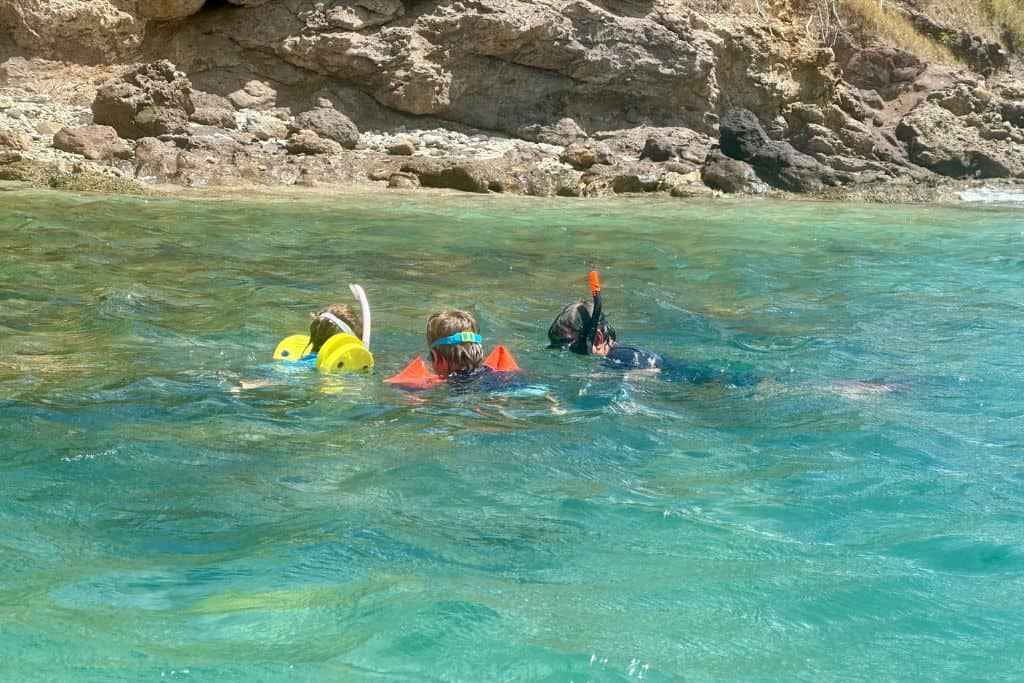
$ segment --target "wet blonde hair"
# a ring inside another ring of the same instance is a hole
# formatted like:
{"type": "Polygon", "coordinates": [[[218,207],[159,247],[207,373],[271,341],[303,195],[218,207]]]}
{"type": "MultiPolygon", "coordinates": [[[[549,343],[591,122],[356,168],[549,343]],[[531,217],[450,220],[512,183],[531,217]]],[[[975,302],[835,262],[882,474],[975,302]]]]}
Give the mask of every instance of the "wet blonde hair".
{"type": "Polygon", "coordinates": [[[328,339],[336,334],[344,331],[328,319],[319,317],[321,313],[330,313],[350,326],[357,337],[362,337],[362,325],[357,314],[349,304],[332,304],[316,312],[311,313],[312,320],[310,326],[310,342],[312,347],[311,352],[316,353],[328,339]]]}
{"type": "MultiPolygon", "coordinates": [[[[431,349],[431,360],[436,372],[443,376],[475,370],[483,361],[483,348],[481,344],[472,342],[462,342],[457,344],[446,344],[431,349]]],[[[439,339],[464,331],[479,333],[480,329],[475,317],[467,311],[455,309],[446,309],[432,315],[427,321],[426,336],[428,347],[439,339]]]]}

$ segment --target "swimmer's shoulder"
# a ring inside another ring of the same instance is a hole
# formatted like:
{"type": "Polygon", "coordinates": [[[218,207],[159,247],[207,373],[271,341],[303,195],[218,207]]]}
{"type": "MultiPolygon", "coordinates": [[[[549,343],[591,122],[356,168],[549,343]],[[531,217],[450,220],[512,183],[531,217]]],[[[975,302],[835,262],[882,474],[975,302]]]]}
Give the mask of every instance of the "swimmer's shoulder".
{"type": "Polygon", "coordinates": [[[620,369],[637,370],[660,369],[664,364],[664,358],[660,354],[641,347],[621,345],[615,345],[604,358],[604,362],[607,366],[620,369]]]}

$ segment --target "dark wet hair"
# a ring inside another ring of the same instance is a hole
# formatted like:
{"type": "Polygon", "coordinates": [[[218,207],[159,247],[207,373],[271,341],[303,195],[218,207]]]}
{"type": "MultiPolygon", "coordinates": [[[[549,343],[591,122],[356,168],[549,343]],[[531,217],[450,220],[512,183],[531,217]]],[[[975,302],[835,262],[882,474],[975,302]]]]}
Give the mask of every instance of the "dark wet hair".
{"type": "MultiPolygon", "coordinates": [[[[580,338],[584,331],[589,327],[593,310],[593,303],[580,300],[566,306],[554,320],[548,330],[549,348],[569,349],[575,353],[587,354],[590,350],[581,348],[580,344],[586,341],[580,338]]],[[[597,331],[601,332],[605,339],[616,341],[616,333],[614,329],[608,322],[606,317],[602,314],[597,323],[597,331]]]]}
{"type": "Polygon", "coordinates": [[[362,336],[362,324],[359,317],[350,305],[342,303],[329,305],[317,312],[311,312],[310,337],[310,343],[312,347],[312,352],[316,353],[331,336],[344,331],[328,319],[319,317],[321,313],[330,313],[344,322],[352,329],[356,336],[362,336]]]}

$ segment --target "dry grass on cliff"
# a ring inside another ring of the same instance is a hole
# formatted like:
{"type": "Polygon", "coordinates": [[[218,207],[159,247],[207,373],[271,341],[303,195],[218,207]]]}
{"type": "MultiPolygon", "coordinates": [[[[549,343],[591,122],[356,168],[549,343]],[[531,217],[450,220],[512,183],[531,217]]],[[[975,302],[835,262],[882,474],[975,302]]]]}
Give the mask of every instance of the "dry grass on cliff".
{"type": "MultiPolygon", "coordinates": [[[[911,21],[894,7],[892,1],[866,0],[694,0],[694,5],[714,5],[718,10],[789,21],[802,28],[810,38],[831,44],[837,30],[851,29],[866,39],[877,39],[910,51],[925,59],[959,65],[959,61],[946,47],[917,31],[911,21]]],[[[954,2],[977,2],[978,0],[931,0],[952,6],[954,2]]],[[[979,12],[976,18],[980,22],[985,21],[984,13],[979,12]]],[[[979,0],[985,2],[992,1],[1018,2],[1022,0],[979,0]]]]}
{"type": "Polygon", "coordinates": [[[1010,43],[1009,47],[1017,52],[1024,50],[1024,4],[1019,0],[983,0],[990,18],[1003,28],[1006,40],[1010,43]]]}
{"type": "Polygon", "coordinates": [[[881,3],[877,0],[839,0],[841,15],[845,13],[847,21],[853,23],[867,36],[876,37],[890,44],[898,46],[928,60],[956,64],[960,63],[949,49],[919,32],[908,18],[888,3],[881,3]]]}
{"type": "MultiPolygon", "coordinates": [[[[956,29],[962,29],[987,40],[1002,43],[1016,53],[1024,49],[1024,0],[924,0],[918,3],[919,9],[934,19],[956,29]]],[[[904,41],[896,44],[933,59],[949,60],[952,56],[944,47],[917,32],[909,21],[893,8],[893,0],[838,0],[840,6],[862,20],[865,29],[880,29],[880,37],[891,40],[904,41]]]]}
{"type": "MultiPolygon", "coordinates": [[[[810,37],[823,39],[827,44],[840,21],[843,27],[858,29],[864,37],[872,37],[913,52],[924,58],[947,63],[960,64],[959,60],[945,46],[916,30],[912,23],[896,7],[898,0],[683,0],[680,4],[701,11],[719,12],[790,21],[804,28],[810,37]]],[[[1024,0],[917,0],[918,8],[938,21],[991,41],[1003,42],[1014,52],[1024,52],[1024,0]]]]}
{"type": "Polygon", "coordinates": [[[953,27],[963,28],[974,34],[991,41],[1005,42],[1012,51],[1019,52],[1024,48],[1024,0],[924,0],[920,5],[920,9],[935,19],[953,27]]]}

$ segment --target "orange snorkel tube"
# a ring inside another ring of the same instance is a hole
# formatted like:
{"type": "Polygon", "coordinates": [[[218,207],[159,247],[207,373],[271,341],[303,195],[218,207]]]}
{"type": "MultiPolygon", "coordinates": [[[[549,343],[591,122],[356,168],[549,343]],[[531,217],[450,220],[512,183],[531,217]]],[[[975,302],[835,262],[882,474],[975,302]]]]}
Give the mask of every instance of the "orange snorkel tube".
{"type": "Polygon", "coordinates": [[[578,354],[589,355],[591,351],[602,315],[601,288],[598,272],[593,269],[589,275],[590,290],[593,298],[593,308],[590,319],[578,338],[570,345],[570,350],[578,354]]]}

